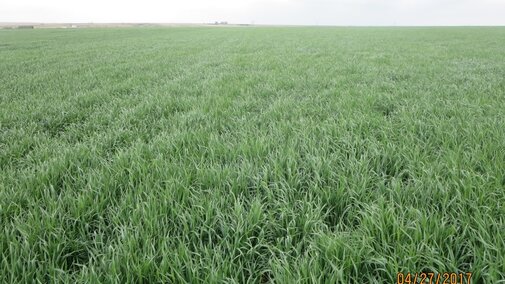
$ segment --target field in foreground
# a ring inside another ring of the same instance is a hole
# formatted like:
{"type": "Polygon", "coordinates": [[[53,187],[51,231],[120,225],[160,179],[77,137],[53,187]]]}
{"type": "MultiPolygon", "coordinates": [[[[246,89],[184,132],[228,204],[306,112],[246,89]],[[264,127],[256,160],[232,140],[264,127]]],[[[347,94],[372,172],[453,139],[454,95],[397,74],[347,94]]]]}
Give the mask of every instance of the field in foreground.
{"type": "Polygon", "coordinates": [[[157,28],[45,30],[0,30],[0,277],[0,282],[22,281],[111,282],[307,282],[348,283],[394,282],[398,272],[473,272],[473,283],[496,283],[505,277],[505,28],[157,28]]]}

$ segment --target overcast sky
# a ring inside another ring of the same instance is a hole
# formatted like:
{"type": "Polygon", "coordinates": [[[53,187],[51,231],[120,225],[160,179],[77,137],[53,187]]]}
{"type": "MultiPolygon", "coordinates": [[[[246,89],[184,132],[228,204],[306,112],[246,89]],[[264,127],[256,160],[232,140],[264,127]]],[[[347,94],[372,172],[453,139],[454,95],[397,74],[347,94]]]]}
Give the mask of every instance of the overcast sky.
{"type": "Polygon", "coordinates": [[[326,25],[505,25],[505,0],[268,0],[102,0],[0,0],[0,22],[93,22],[97,23],[120,22],[202,23],[218,21],[227,21],[231,23],[326,25]]]}

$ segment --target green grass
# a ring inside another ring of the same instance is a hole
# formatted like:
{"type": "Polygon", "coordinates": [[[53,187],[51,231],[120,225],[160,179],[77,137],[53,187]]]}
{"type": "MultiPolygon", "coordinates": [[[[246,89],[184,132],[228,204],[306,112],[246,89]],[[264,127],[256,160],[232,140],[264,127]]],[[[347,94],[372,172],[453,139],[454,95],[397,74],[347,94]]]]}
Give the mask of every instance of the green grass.
{"type": "Polygon", "coordinates": [[[505,276],[505,28],[254,28],[156,28],[49,30],[0,30],[0,282],[197,282],[356,283],[395,283],[397,272],[474,272],[473,283],[499,283],[505,276]]]}

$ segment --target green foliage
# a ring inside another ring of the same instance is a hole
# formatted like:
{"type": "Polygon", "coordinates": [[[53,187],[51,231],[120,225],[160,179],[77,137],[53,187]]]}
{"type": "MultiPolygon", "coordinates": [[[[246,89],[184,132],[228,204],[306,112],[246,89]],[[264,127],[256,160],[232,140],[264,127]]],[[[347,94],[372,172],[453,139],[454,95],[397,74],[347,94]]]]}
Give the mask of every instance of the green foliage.
{"type": "Polygon", "coordinates": [[[497,283],[505,277],[505,28],[241,28],[175,28],[0,30],[0,282],[59,282],[278,283],[394,283],[397,272],[474,272],[474,283],[497,283]]]}

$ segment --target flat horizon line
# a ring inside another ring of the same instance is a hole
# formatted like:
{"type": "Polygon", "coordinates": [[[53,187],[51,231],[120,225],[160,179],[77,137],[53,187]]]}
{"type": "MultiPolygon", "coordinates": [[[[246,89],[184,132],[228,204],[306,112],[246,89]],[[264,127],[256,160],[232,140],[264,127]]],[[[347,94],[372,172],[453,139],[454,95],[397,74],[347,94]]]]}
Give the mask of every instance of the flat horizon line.
{"type": "Polygon", "coordinates": [[[337,24],[333,25],[325,24],[274,24],[242,23],[214,22],[194,23],[146,22],[25,22],[19,21],[21,22],[0,22],[0,28],[10,27],[31,26],[42,28],[45,27],[62,28],[71,26],[82,27],[91,27],[95,26],[100,27],[123,27],[146,26],[162,26],[166,27],[189,26],[218,26],[223,27],[228,26],[233,27],[246,26],[269,27],[505,27],[505,25],[475,25],[471,24],[465,25],[351,25],[337,24]]]}

